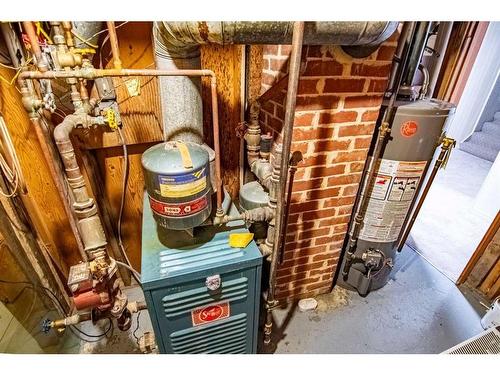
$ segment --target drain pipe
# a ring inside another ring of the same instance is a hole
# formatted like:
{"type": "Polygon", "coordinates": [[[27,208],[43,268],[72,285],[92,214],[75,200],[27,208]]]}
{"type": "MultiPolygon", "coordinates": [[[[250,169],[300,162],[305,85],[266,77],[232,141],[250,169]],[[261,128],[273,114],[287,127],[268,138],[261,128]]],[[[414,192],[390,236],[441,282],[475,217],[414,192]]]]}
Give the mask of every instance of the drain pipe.
{"type": "Polygon", "coordinates": [[[282,154],[280,166],[279,182],[277,192],[277,203],[275,219],[275,235],[278,234],[278,241],[273,241],[273,251],[271,255],[271,259],[269,281],[269,287],[266,304],[267,313],[264,331],[264,344],[269,345],[271,341],[271,336],[273,323],[272,316],[272,309],[278,305],[275,296],[275,287],[276,275],[279,257],[279,246],[281,242],[284,230],[283,219],[283,215],[285,211],[286,197],[286,185],[289,167],[292,136],[295,112],[297,91],[298,87],[300,72],[300,65],[304,32],[304,22],[295,22],[293,28],[292,49],[289,62],[289,72],[288,87],[286,99],[283,131],[282,148],[282,154]]]}

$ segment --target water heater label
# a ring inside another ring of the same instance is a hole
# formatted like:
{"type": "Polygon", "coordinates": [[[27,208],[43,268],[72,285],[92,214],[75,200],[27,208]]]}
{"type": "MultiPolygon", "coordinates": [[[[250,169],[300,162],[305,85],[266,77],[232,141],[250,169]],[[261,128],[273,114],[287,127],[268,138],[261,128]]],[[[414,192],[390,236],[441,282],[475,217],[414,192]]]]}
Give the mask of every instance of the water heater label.
{"type": "Polygon", "coordinates": [[[230,316],[230,306],[228,301],[225,301],[195,309],[191,311],[192,322],[193,326],[196,326],[227,318],[230,316]]]}
{"type": "Polygon", "coordinates": [[[189,202],[175,203],[167,203],[161,202],[149,197],[150,205],[152,210],[159,215],[163,216],[172,217],[179,217],[191,215],[196,213],[204,209],[208,205],[208,201],[206,196],[197,199],[189,202]]]}
{"type": "Polygon", "coordinates": [[[373,186],[365,213],[365,220],[359,236],[361,240],[380,242],[392,242],[397,240],[403,225],[405,219],[412,202],[415,197],[417,189],[426,167],[427,161],[397,161],[385,159],[380,159],[377,166],[377,172],[374,177],[373,186]]]}
{"type": "Polygon", "coordinates": [[[161,196],[171,198],[178,198],[192,196],[206,189],[207,185],[207,172],[205,167],[196,171],[180,175],[173,176],[159,175],[158,177],[161,196]]]}

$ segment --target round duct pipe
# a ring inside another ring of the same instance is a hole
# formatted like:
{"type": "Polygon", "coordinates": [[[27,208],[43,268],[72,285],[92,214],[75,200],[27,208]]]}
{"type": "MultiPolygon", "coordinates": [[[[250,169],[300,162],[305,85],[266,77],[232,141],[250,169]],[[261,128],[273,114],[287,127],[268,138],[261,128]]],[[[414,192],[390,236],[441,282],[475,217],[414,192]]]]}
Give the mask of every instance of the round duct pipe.
{"type": "MultiPolygon", "coordinates": [[[[199,22],[195,21],[179,22],[157,21],[153,27],[153,37],[156,67],[164,70],[183,69],[201,69],[199,45],[208,43],[223,44],[291,44],[292,36],[293,22],[199,22]]],[[[162,107],[164,141],[180,140],[203,143],[203,136],[201,81],[200,77],[159,77],[159,88],[162,107]]],[[[304,30],[304,45],[377,46],[392,35],[397,28],[399,22],[306,22],[304,30]]]]}

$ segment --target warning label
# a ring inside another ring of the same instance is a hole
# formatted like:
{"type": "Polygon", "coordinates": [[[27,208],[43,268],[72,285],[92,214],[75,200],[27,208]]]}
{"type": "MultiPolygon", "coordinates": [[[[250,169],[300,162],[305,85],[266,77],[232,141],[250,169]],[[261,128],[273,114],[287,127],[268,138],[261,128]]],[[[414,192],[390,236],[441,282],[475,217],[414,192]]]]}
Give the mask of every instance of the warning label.
{"type": "Polygon", "coordinates": [[[380,159],[377,165],[377,172],[374,177],[373,186],[365,214],[365,220],[359,238],[367,241],[390,242],[397,240],[406,216],[415,195],[426,166],[427,162],[423,161],[409,162],[384,159],[380,159]]]}
{"type": "Polygon", "coordinates": [[[176,176],[166,176],[162,175],[158,176],[161,196],[169,198],[176,198],[185,197],[197,194],[205,189],[207,185],[206,178],[206,167],[193,172],[176,176]]]}

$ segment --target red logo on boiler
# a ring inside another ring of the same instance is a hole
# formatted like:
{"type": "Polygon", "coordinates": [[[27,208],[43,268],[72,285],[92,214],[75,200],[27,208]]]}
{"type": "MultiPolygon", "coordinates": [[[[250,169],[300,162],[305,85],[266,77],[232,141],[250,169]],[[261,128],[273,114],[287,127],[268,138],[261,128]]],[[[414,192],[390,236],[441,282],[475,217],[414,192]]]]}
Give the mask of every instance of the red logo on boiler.
{"type": "Polygon", "coordinates": [[[402,124],[400,129],[401,133],[402,136],[407,137],[411,137],[416,133],[418,129],[418,125],[416,121],[407,121],[402,124]]]}
{"type": "Polygon", "coordinates": [[[221,302],[216,304],[193,310],[191,313],[193,326],[209,323],[215,321],[229,317],[230,313],[229,302],[221,302]]]}

